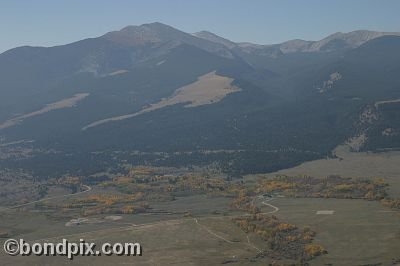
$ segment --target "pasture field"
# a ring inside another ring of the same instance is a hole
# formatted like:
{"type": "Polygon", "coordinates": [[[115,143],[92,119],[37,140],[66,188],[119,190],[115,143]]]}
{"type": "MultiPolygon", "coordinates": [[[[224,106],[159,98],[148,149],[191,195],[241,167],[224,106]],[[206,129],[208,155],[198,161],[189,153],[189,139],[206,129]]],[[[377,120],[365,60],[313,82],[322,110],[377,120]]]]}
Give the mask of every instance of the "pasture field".
{"type": "Polygon", "coordinates": [[[393,262],[400,259],[399,251],[400,243],[400,212],[391,210],[383,207],[379,202],[350,199],[322,199],[280,198],[270,202],[281,209],[275,215],[284,220],[287,220],[299,226],[309,226],[318,233],[314,241],[321,244],[328,250],[328,254],[321,256],[310,262],[311,265],[325,265],[330,263],[333,265],[362,265],[383,263],[380,265],[392,265],[393,262]],[[334,214],[316,214],[322,210],[333,210],[334,214]]]}
{"type": "Polygon", "coordinates": [[[389,185],[388,191],[391,196],[396,198],[400,198],[400,168],[399,164],[400,160],[400,152],[395,151],[379,153],[361,152],[350,152],[347,146],[338,146],[335,152],[337,159],[324,159],[307,162],[300,165],[299,166],[260,176],[274,176],[278,174],[295,175],[309,175],[319,177],[325,177],[329,175],[339,175],[345,177],[357,177],[372,178],[379,177],[384,179],[389,185]]]}
{"type": "MultiPolygon", "coordinates": [[[[249,245],[246,234],[233,224],[231,217],[226,215],[226,201],[213,198],[207,198],[200,196],[186,198],[188,203],[186,206],[183,199],[177,199],[176,204],[171,204],[171,210],[164,202],[158,206],[173,211],[186,211],[201,207],[196,216],[186,218],[181,215],[123,215],[121,220],[115,221],[102,222],[71,227],[65,226],[66,219],[56,220],[50,219],[44,213],[30,212],[18,212],[12,211],[2,215],[1,219],[3,227],[13,231],[15,238],[22,238],[30,242],[42,242],[46,241],[57,242],[66,237],[70,242],[78,242],[82,237],[86,241],[95,242],[98,246],[105,242],[115,243],[120,242],[139,242],[143,248],[143,256],[137,257],[78,257],[73,260],[78,265],[108,265],[112,263],[118,265],[189,265],[221,264],[228,262],[237,262],[242,264],[263,265],[270,260],[266,258],[256,259],[258,251],[249,245]],[[211,215],[208,210],[215,209],[225,213],[211,215]],[[204,212],[200,210],[204,207],[204,212]]],[[[0,256],[3,265],[43,265],[48,264],[67,265],[71,262],[66,257],[15,257],[7,256],[2,252],[0,256]]]]}
{"type": "MultiPolygon", "coordinates": [[[[254,234],[247,234],[232,223],[232,217],[223,200],[195,196],[187,198],[187,206],[183,197],[175,202],[169,210],[178,211],[195,209],[201,210],[193,217],[184,217],[176,215],[124,215],[122,220],[102,222],[71,227],[65,227],[65,220],[49,219],[44,213],[28,212],[2,214],[2,226],[13,230],[17,237],[29,240],[56,241],[66,237],[70,241],[79,241],[80,238],[100,244],[107,242],[139,242],[143,248],[143,257],[78,257],[73,260],[80,265],[108,265],[111,261],[119,265],[170,265],[215,265],[230,262],[240,265],[266,265],[274,260],[267,258],[257,258],[257,248],[262,249],[267,245],[254,234]],[[211,203],[214,202],[214,208],[225,214],[209,214],[211,203]],[[203,205],[204,212],[201,211],[203,205]]],[[[287,221],[300,227],[308,226],[318,233],[314,242],[322,245],[328,250],[327,254],[310,261],[310,265],[361,265],[375,263],[389,265],[399,259],[398,250],[400,243],[400,213],[385,208],[377,202],[351,199],[326,199],[276,198],[269,202],[280,210],[274,213],[281,221],[287,221]],[[322,210],[331,210],[334,214],[316,214],[322,210]]],[[[44,262],[65,265],[70,262],[64,257],[9,257],[2,253],[1,258],[3,265],[12,265],[17,262],[23,265],[39,265],[44,262]]],[[[268,206],[262,206],[260,210],[267,212],[273,209],[268,206]]],[[[160,203],[159,207],[169,208],[165,203],[160,203]]]]}
{"type": "MultiPolygon", "coordinates": [[[[50,200],[41,200],[17,208],[0,210],[0,245],[8,238],[24,239],[30,242],[59,242],[64,238],[77,243],[80,239],[100,245],[105,242],[139,242],[143,248],[143,255],[139,257],[105,257],[76,257],[74,261],[76,265],[237,265],[292,265],[300,262],[289,259],[270,250],[271,239],[262,239],[259,232],[245,230],[232,220],[238,217],[252,217],[251,210],[256,208],[261,215],[276,216],[279,222],[294,225],[300,231],[308,227],[315,233],[312,243],[323,247],[328,252],[307,261],[308,265],[397,265],[400,261],[400,211],[386,207],[377,200],[324,197],[307,198],[288,196],[281,192],[270,191],[260,179],[270,178],[277,174],[298,175],[309,175],[322,178],[332,174],[347,177],[382,178],[390,185],[386,187],[391,197],[399,199],[400,191],[397,166],[400,153],[392,152],[383,154],[361,153],[350,153],[343,147],[339,147],[336,152],[338,159],[320,160],[303,164],[297,167],[270,174],[250,175],[245,177],[242,182],[229,183],[215,177],[210,178],[195,176],[182,177],[154,174],[155,169],[137,168],[132,175],[110,179],[106,183],[90,186],[83,185],[79,193],[62,195],[54,198],[56,190],[49,191],[50,200]],[[139,211],[123,213],[126,204],[132,204],[139,211]],[[103,208],[104,212],[85,213],[84,209],[103,208]],[[141,202],[147,198],[150,207],[140,210],[141,202]],[[148,179],[150,183],[139,183],[148,179]],[[140,188],[146,192],[141,195],[140,188]]],[[[71,262],[66,257],[12,257],[0,252],[1,265],[67,265],[71,262]]],[[[288,181],[297,179],[280,179],[271,184],[282,186],[290,185],[288,181]]],[[[336,179],[337,182],[347,182],[346,179],[336,179]]]]}

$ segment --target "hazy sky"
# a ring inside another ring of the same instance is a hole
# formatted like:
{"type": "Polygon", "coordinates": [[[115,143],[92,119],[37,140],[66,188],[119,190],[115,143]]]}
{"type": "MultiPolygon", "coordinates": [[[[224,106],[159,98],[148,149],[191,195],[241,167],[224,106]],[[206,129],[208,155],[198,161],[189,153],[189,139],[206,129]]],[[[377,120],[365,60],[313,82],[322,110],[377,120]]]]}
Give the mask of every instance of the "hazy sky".
{"type": "Polygon", "coordinates": [[[0,52],[22,45],[49,46],[68,43],[85,38],[99,36],[109,31],[119,29],[127,25],[139,25],[145,23],[158,21],[175,27],[187,32],[195,32],[205,29],[235,41],[247,41],[264,44],[275,43],[297,38],[309,40],[320,39],[328,34],[340,31],[346,32],[358,29],[366,29],[384,31],[400,31],[400,1],[396,0],[283,0],[147,0],[140,1],[134,0],[129,1],[117,0],[37,0],[33,1],[13,0],[0,0],[0,52]]]}

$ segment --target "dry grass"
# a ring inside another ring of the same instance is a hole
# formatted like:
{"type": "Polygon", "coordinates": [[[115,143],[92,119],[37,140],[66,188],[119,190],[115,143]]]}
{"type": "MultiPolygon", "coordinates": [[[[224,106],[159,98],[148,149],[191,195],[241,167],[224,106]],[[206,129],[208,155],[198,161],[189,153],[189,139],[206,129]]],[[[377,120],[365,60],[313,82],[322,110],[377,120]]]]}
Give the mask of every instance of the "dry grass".
{"type": "Polygon", "coordinates": [[[1,124],[0,125],[0,129],[2,129],[10,127],[20,123],[24,120],[28,118],[36,116],[55,110],[73,107],[74,106],[80,101],[89,96],[89,93],[79,93],[69,98],[63,99],[59,101],[52,103],[46,105],[46,106],[39,110],[33,112],[18,116],[8,120],[1,124]]]}
{"type": "Polygon", "coordinates": [[[375,107],[378,107],[383,104],[394,103],[400,103],[400,99],[395,99],[393,100],[379,101],[375,103],[375,107]]]}
{"type": "Polygon", "coordinates": [[[324,159],[307,162],[295,167],[268,174],[270,176],[274,176],[278,174],[295,175],[302,174],[320,177],[325,177],[329,175],[340,175],[344,177],[364,177],[368,178],[381,177],[390,184],[389,192],[392,197],[400,198],[400,171],[399,169],[400,153],[395,151],[381,153],[359,152],[350,152],[348,146],[342,146],[338,147],[335,151],[338,159],[324,159]]]}
{"type": "Polygon", "coordinates": [[[128,70],[122,69],[121,70],[117,70],[106,75],[104,76],[113,76],[122,74],[130,72],[128,70]]]}
{"type": "Polygon", "coordinates": [[[169,97],[142,109],[141,111],[135,113],[113,117],[97,121],[90,124],[83,128],[83,130],[113,121],[118,121],[128,119],[142,114],[160,109],[165,107],[183,103],[186,103],[185,107],[195,107],[208,104],[212,104],[218,102],[228,95],[228,94],[240,91],[241,89],[231,84],[234,79],[217,75],[216,75],[215,71],[199,77],[197,81],[186,86],[180,88],[175,91],[173,95],[169,97]]]}

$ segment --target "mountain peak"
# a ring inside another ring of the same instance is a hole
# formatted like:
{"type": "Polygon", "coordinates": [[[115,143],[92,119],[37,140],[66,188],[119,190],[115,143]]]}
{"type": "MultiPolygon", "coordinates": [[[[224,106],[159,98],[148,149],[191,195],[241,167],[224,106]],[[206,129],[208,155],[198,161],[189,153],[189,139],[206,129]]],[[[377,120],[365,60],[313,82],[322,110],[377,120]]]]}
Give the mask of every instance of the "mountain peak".
{"type": "Polygon", "coordinates": [[[235,47],[237,46],[236,43],[233,42],[229,40],[219,36],[211,32],[207,31],[201,31],[199,32],[193,33],[193,35],[199,38],[203,39],[216,43],[221,44],[225,46],[230,49],[235,47]]]}
{"type": "Polygon", "coordinates": [[[155,22],[153,23],[149,23],[138,26],[133,25],[127,26],[118,31],[113,31],[106,34],[101,37],[119,43],[127,45],[143,45],[151,43],[156,43],[180,39],[187,34],[172,27],[159,22],[155,22]]]}
{"type": "MultiPolygon", "coordinates": [[[[125,45],[123,46],[138,47],[152,47],[153,45],[158,46],[166,44],[165,48],[168,49],[175,47],[181,44],[191,45],[223,57],[233,58],[233,56],[226,45],[215,41],[211,41],[179,30],[159,22],[155,22],[153,23],[143,24],[139,26],[127,26],[118,31],[109,32],[101,37],[115,43],[125,45]]],[[[229,41],[215,35],[215,38],[219,38],[228,43],[229,41]]]]}
{"type": "Polygon", "coordinates": [[[133,31],[137,30],[138,29],[146,29],[155,31],[166,30],[176,30],[176,29],[168,25],[158,22],[154,22],[150,23],[147,23],[139,25],[140,26],[134,25],[129,25],[121,29],[120,32],[133,31]]]}

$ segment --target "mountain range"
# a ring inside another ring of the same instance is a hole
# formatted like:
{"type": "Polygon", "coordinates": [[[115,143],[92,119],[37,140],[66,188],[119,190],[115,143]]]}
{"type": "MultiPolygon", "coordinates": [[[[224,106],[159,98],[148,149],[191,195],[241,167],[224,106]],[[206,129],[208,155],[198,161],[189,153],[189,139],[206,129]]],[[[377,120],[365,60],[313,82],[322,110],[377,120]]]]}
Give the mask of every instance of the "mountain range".
{"type": "Polygon", "coordinates": [[[18,47],[0,54],[0,149],[11,144],[30,151],[17,160],[12,157],[1,160],[2,166],[24,168],[46,176],[59,175],[66,171],[81,174],[93,173],[124,163],[175,166],[212,165],[232,174],[267,172],[298,164],[305,161],[333,155],[333,148],[347,141],[360,140],[356,150],[378,150],[396,149],[400,147],[399,101],[400,97],[400,33],[361,31],[333,34],[319,41],[292,40],[279,44],[265,45],[234,42],[206,31],[190,34],[160,23],[152,23],[139,26],[129,26],[102,36],[55,47],[18,47]]]}

